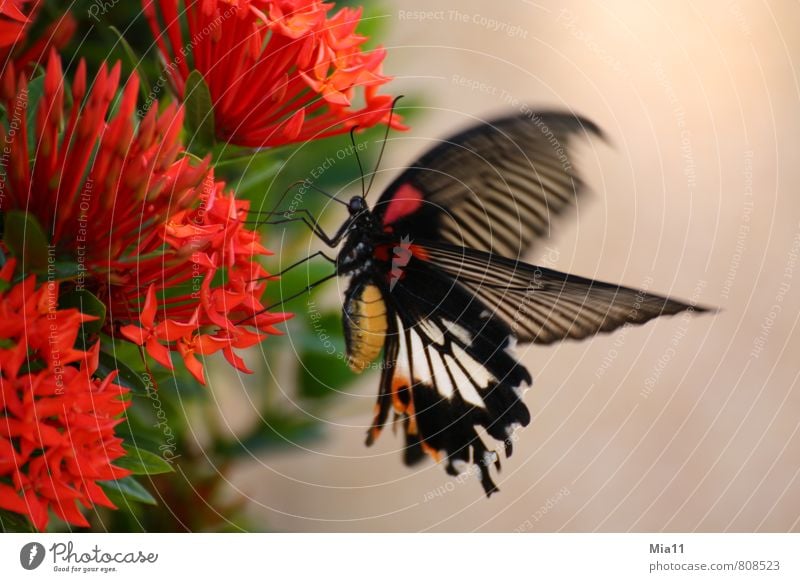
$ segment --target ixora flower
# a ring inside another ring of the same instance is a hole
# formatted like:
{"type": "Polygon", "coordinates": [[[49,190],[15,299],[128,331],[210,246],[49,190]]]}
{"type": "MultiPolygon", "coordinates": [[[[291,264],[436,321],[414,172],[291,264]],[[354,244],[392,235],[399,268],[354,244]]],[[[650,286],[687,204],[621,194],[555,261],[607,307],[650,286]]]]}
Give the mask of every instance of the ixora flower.
{"type": "MultiPolygon", "coordinates": [[[[361,16],[361,9],[343,8],[330,17],[331,3],[309,0],[143,0],[143,7],[166,67],[166,74],[179,97],[189,99],[196,86],[186,84],[194,70],[199,71],[207,86],[213,106],[214,129],[217,140],[241,146],[266,147],[321,138],[345,132],[356,126],[364,128],[389,121],[392,97],[378,94],[378,89],[390,79],[380,73],[385,49],[361,50],[367,38],[355,32],[361,16]],[[186,19],[188,37],[183,33],[181,13],[186,19]],[[363,95],[357,95],[358,88],[363,88],[363,95]]],[[[391,121],[398,128],[403,128],[396,114],[391,121]]]]}
{"type": "Polygon", "coordinates": [[[40,0],[1,0],[0,5],[0,62],[4,67],[11,57],[18,69],[25,67],[28,63],[39,62],[45,57],[49,48],[53,47],[59,49],[64,47],[72,37],[77,26],[75,19],[68,12],[52,23],[44,30],[40,38],[31,43],[27,43],[27,35],[30,27],[44,2],[40,0]]]}
{"type": "Polygon", "coordinates": [[[114,383],[115,371],[101,380],[93,377],[97,369],[99,342],[86,352],[75,348],[81,325],[94,319],[75,309],[57,309],[59,285],[52,283],[37,284],[33,275],[12,286],[15,261],[11,258],[0,270],[0,371],[0,508],[27,516],[38,530],[46,529],[50,510],[64,522],[83,527],[89,525],[79,506],[90,509],[96,505],[115,508],[97,481],[120,479],[130,472],[111,463],[125,455],[121,439],[115,436],[114,430],[129,402],[122,399],[128,390],[114,383]]]}
{"type": "Polygon", "coordinates": [[[235,199],[209,170],[209,160],[193,161],[183,150],[180,139],[184,109],[172,103],[160,112],[154,106],[137,126],[135,112],[139,80],[134,74],[123,88],[113,114],[110,106],[118,93],[120,66],[102,67],[93,82],[88,85],[85,64],[79,63],[71,87],[71,106],[65,106],[67,89],[59,58],[53,53],[47,64],[41,100],[30,105],[35,116],[34,135],[28,136],[25,122],[15,121],[15,112],[27,108],[27,82],[8,67],[0,84],[0,96],[11,120],[0,126],[0,140],[11,146],[2,162],[9,172],[3,179],[4,208],[25,211],[37,220],[49,246],[47,259],[71,273],[63,285],[69,290],[90,291],[107,307],[103,333],[119,336],[146,347],[149,354],[162,365],[172,368],[171,352],[178,352],[197,381],[205,381],[199,357],[220,350],[237,369],[248,371],[242,360],[233,352],[279,332],[273,327],[290,315],[266,312],[260,301],[269,275],[256,259],[269,253],[258,243],[258,234],[245,227],[249,203],[235,199]]]}

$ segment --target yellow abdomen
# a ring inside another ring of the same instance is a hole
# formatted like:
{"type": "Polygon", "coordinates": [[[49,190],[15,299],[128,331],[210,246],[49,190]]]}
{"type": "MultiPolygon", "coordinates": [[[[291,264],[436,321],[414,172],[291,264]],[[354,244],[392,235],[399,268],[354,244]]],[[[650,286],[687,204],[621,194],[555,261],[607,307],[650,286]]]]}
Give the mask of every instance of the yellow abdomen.
{"type": "Polygon", "coordinates": [[[387,327],[387,319],[386,306],[381,293],[377,286],[367,284],[355,289],[353,293],[346,300],[344,305],[345,329],[345,335],[348,363],[351,369],[358,373],[362,372],[377,358],[384,344],[387,327]]]}

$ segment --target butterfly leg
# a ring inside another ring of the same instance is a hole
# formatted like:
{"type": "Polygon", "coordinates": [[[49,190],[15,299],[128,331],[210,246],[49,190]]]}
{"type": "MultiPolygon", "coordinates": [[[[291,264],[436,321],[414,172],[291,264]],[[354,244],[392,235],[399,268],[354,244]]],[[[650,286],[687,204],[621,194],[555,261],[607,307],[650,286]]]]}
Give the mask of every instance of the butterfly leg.
{"type": "Polygon", "coordinates": [[[334,265],[336,263],[336,259],[328,256],[322,251],[317,251],[283,269],[278,273],[261,278],[264,279],[273,279],[281,276],[293,269],[319,256],[323,258],[334,265]]]}
{"type": "MultiPolygon", "coordinates": [[[[308,209],[297,209],[291,212],[302,216],[286,216],[289,212],[287,211],[283,212],[284,218],[274,220],[258,221],[258,225],[276,225],[297,222],[301,222],[310,229],[313,234],[330,248],[336,247],[341,241],[347,233],[351,225],[351,220],[346,221],[338,231],[333,236],[329,235],[322,229],[317,220],[308,209]]],[[[281,212],[273,212],[272,214],[281,214],[281,212]]]]}

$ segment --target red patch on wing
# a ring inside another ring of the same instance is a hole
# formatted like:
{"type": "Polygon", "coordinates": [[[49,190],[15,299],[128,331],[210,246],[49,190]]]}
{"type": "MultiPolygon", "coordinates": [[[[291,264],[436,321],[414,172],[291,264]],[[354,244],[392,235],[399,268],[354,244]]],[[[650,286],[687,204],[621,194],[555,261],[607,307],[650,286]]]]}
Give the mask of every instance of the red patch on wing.
{"type": "Polygon", "coordinates": [[[383,225],[387,226],[417,211],[422,206],[423,198],[421,191],[407,183],[400,186],[394,194],[387,208],[383,218],[383,225]]]}
{"type": "Polygon", "coordinates": [[[418,245],[410,244],[410,250],[413,256],[421,260],[425,260],[425,261],[429,260],[429,256],[425,248],[418,245]]]}
{"type": "MultiPolygon", "coordinates": [[[[388,262],[394,258],[409,257],[406,252],[418,259],[427,261],[429,258],[427,251],[424,247],[414,244],[410,244],[405,248],[395,243],[384,243],[375,246],[373,256],[380,261],[388,262]],[[402,249],[402,253],[394,249],[402,249]]],[[[402,261],[402,268],[408,264],[408,260],[402,261]]]]}

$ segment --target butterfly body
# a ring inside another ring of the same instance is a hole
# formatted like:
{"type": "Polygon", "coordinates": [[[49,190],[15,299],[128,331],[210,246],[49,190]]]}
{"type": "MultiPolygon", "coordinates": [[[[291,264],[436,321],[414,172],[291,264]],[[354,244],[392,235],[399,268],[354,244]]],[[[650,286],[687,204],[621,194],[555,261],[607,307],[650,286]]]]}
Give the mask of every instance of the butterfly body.
{"type": "Polygon", "coordinates": [[[348,364],[353,371],[361,372],[368,368],[379,355],[384,345],[387,328],[387,307],[383,297],[383,292],[367,278],[362,277],[354,280],[351,284],[346,295],[343,307],[343,316],[348,323],[345,327],[345,338],[348,364]]]}
{"type": "Polygon", "coordinates": [[[330,243],[345,241],[336,259],[336,274],[350,278],[343,305],[343,321],[349,367],[358,372],[365,370],[382,354],[379,394],[366,444],[372,444],[392,414],[405,431],[404,461],[411,465],[428,455],[444,462],[448,473],[455,475],[475,465],[487,496],[497,490],[489,471],[500,466],[499,456],[484,443],[482,433],[503,444],[506,456],[511,454],[516,428],[529,424],[531,416],[521,396],[533,379],[514,353],[517,342],[547,344],[565,339],[582,339],[630,324],[641,324],[657,316],[702,309],[670,298],[531,265],[519,259],[529,251],[535,239],[549,234],[551,220],[571,206],[583,185],[571,161],[569,146],[576,134],[601,135],[593,123],[565,112],[516,114],[472,127],[441,142],[394,180],[371,209],[363,196],[354,196],[347,205],[350,216],[330,243]]]}

